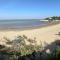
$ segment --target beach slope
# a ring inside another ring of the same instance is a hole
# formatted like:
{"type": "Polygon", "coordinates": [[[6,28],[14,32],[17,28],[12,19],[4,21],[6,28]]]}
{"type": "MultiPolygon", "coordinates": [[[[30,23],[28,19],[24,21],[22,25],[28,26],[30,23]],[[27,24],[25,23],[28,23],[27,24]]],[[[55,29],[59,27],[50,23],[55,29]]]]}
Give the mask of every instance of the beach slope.
{"type": "Polygon", "coordinates": [[[0,44],[5,44],[6,40],[4,40],[4,37],[6,37],[11,40],[14,40],[12,39],[16,38],[16,36],[20,36],[24,35],[28,37],[29,38],[33,39],[36,38],[37,44],[40,44],[42,41],[43,46],[45,43],[49,44],[53,42],[58,39],[60,39],[59,35],[58,34],[60,31],[60,24],[55,24],[57,25],[53,25],[49,26],[40,28],[32,29],[28,30],[30,29],[24,30],[20,31],[22,30],[7,30],[3,31],[5,30],[0,30],[0,44]]]}

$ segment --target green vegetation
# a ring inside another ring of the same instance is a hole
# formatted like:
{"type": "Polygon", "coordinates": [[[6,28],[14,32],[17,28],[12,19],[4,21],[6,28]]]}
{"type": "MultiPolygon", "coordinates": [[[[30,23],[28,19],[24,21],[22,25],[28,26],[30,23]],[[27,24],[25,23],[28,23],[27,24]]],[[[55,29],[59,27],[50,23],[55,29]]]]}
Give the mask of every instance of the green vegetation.
{"type": "Polygon", "coordinates": [[[48,17],[44,19],[46,20],[60,20],[60,16],[51,16],[53,17],[48,17]]]}
{"type": "MultiPolygon", "coordinates": [[[[36,37],[34,37],[34,39],[27,38],[25,35],[21,36],[15,37],[17,38],[12,41],[5,37],[3,38],[6,39],[7,43],[6,41],[6,44],[11,45],[13,45],[11,47],[7,47],[2,45],[0,45],[0,60],[60,60],[60,41],[58,40],[45,47],[45,49],[43,49],[42,44],[40,46],[36,44],[36,37]],[[54,48],[54,50],[52,50],[53,48],[51,50],[51,48],[55,43],[56,45],[54,48]],[[48,49],[50,50],[50,53],[46,53],[47,48],[48,49]],[[31,44],[27,45],[26,45],[26,41],[27,41],[31,44]],[[49,47],[50,47],[50,48],[49,49],[49,47]]],[[[59,36],[60,36],[60,35],[59,34],[59,36]]]]}

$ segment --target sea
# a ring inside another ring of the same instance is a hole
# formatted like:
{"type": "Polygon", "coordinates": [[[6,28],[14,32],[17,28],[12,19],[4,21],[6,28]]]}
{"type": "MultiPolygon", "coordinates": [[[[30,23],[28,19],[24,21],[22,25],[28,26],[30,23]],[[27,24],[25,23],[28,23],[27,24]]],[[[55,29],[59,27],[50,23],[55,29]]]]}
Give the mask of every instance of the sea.
{"type": "Polygon", "coordinates": [[[10,20],[0,20],[0,29],[19,29],[31,27],[35,27],[39,26],[46,25],[46,22],[40,21],[40,19],[12,19],[10,20]]]}

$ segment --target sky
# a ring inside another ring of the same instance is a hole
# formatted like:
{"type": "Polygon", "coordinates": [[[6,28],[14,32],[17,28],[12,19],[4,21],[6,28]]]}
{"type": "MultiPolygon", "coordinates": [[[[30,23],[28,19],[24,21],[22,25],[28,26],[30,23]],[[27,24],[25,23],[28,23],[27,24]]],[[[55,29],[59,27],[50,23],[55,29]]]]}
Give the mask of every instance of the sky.
{"type": "Polygon", "coordinates": [[[45,17],[54,16],[60,16],[60,0],[0,0],[0,19],[40,19],[45,17]]]}

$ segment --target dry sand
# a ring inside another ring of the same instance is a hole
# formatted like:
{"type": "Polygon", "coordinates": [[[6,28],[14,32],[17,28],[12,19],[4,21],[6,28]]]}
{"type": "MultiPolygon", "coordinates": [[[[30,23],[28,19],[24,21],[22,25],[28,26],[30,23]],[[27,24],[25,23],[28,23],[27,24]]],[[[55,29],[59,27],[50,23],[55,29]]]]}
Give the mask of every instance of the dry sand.
{"type": "Polygon", "coordinates": [[[5,44],[6,40],[4,40],[4,37],[6,37],[10,39],[10,40],[14,40],[12,39],[16,38],[16,36],[22,35],[20,36],[25,35],[29,38],[34,39],[32,38],[36,37],[37,44],[40,44],[42,41],[43,46],[45,43],[49,44],[53,42],[58,39],[60,39],[59,35],[58,37],[58,32],[60,32],[60,24],[56,24],[58,25],[53,25],[41,28],[34,29],[26,30],[21,30],[23,31],[17,30],[7,30],[3,31],[5,30],[0,30],[0,44],[5,44]]]}

